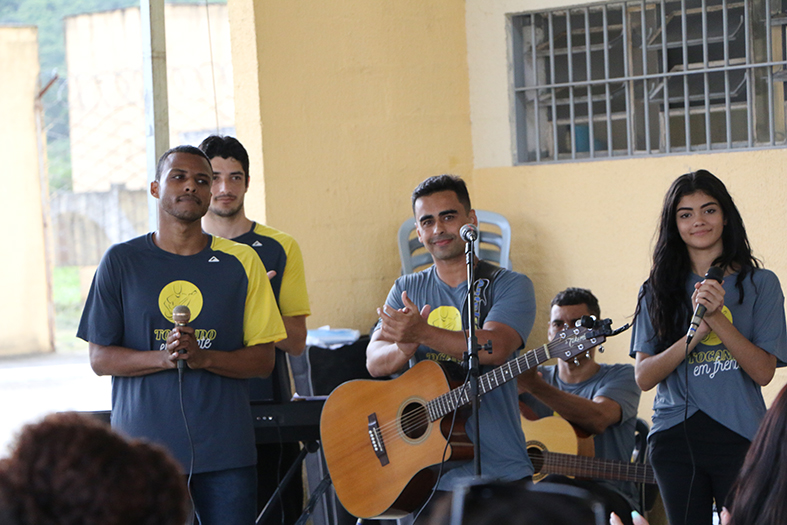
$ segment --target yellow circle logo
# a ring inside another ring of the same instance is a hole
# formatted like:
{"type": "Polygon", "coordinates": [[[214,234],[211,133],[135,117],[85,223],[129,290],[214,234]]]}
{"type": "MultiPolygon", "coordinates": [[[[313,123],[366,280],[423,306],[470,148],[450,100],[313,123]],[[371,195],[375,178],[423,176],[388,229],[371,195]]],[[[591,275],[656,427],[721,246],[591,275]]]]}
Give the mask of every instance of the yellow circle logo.
{"type": "Polygon", "coordinates": [[[453,331],[462,331],[461,312],[453,306],[441,306],[430,312],[427,322],[430,325],[440,328],[453,331]]]}
{"type": "Polygon", "coordinates": [[[163,316],[170,321],[174,322],[172,316],[173,310],[176,306],[183,305],[188,307],[191,313],[189,322],[194,321],[200,313],[203,306],[203,298],[201,292],[195,285],[188,281],[182,280],[178,280],[170,283],[163,287],[159,296],[159,307],[163,316]]]}
{"type": "MultiPolygon", "coordinates": [[[[701,342],[701,344],[708,346],[716,346],[722,344],[722,340],[712,331],[705,336],[701,342]]],[[[725,317],[732,323],[733,321],[731,312],[726,305],[722,307],[722,312],[725,317]]]]}

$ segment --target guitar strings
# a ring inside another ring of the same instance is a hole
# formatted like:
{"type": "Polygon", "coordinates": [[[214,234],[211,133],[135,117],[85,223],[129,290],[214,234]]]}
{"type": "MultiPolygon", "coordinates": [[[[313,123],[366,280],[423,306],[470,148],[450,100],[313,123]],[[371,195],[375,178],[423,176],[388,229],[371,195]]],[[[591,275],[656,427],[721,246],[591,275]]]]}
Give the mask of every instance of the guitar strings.
{"type": "MultiPolygon", "coordinates": [[[[465,383],[461,386],[441,395],[417,409],[378,427],[381,437],[390,438],[393,434],[402,437],[419,427],[428,425],[430,421],[426,405],[433,403],[439,399],[452,397],[450,400],[451,404],[456,404],[465,394],[465,383]]],[[[563,340],[553,340],[543,346],[527,352],[514,360],[521,374],[523,362],[527,371],[532,367],[529,362],[529,355],[535,352],[535,365],[552,357],[552,350],[563,343],[563,340]],[[545,355],[546,359],[540,360],[537,352],[545,347],[549,350],[545,355]]],[[[481,376],[487,378],[487,384],[491,386],[491,378],[495,377],[495,384],[500,385],[496,372],[501,368],[499,367],[481,376]]],[[[508,379],[503,372],[502,379],[506,382],[519,374],[511,373],[508,379]]],[[[511,361],[508,368],[513,372],[511,368],[511,361]]]]}
{"type": "Polygon", "coordinates": [[[646,482],[653,477],[648,472],[648,465],[641,463],[627,463],[623,461],[606,460],[599,458],[572,455],[547,451],[543,456],[543,465],[542,470],[546,470],[563,468],[568,470],[568,475],[583,477],[599,477],[603,479],[615,479],[621,475],[632,478],[631,481],[641,483],[646,482]]]}
{"type": "Polygon", "coordinates": [[[402,417],[394,419],[388,423],[380,426],[379,429],[382,437],[389,437],[394,434],[401,436],[410,432],[421,426],[426,426],[430,422],[427,411],[426,406],[422,406],[417,410],[415,410],[402,417]]]}
{"type": "MultiPolygon", "coordinates": [[[[452,405],[457,404],[467,393],[465,389],[466,383],[461,386],[451,390],[401,417],[396,418],[378,427],[381,437],[385,439],[394,436],[402,438],[420,427],[425,427],[431,422],[428,412],[427,406],[439,399],[444,399],[452,405]]],[[[552,352],[556,347],[564,343],[564,339],[556,339],[525,353],[513,360],[516,364],[518,371],[515,375],[511,367],[512,362],[505,363],[509,366],[509,376],[507,379],[505,373],[501,371],[503,383],[511,380],[522,372],[522,364],[525,364],[525,371],[532,368],[529,362],[529,357],[531,353],[535,354],[535,361],[534,366],[553,357],[552,352]],[[537,352],[542,349],[546,349],[544,359],[540,359],[537,352]]],[[[501,383],[498,379],[497,373],[505,364],[485,374],[479,380],[483,383],[483,377],[487,377],[487,383],[491,389],[492,377],[498,387],[501,383]]],[[[459,405],[450,412],[456,412],[459,405]]]]}

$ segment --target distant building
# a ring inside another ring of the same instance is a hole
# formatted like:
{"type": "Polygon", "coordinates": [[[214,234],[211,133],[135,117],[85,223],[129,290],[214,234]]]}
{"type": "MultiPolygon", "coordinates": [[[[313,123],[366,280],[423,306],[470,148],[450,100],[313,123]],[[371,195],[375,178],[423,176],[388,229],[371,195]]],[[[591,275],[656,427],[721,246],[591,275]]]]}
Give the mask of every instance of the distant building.
{"type": "Polygon", "coordinates": [[[0,150],[5,163],[6,176],[3,185],[5,201],[0,210],[0,221],[5,226],[3,234],[6,249],[0,263],[0,287],[3,299],[0,303],[0,356],[37,353],[54,351],[54,320],[51,308],[51,287],[48,269],[51,263],[47,254],[46,199],[47,190],[45,140],[38,97],[40,91],[37,28],[28,26],[0,27],[0,71],[14,73],[4,75],[0,87],[0,113],[3,117],[4,126],[0,126],[0,150]]]}
{"type": "MultiPolygon", "coordinates": [[[[95,265],[109,245],[148,231],[146,206],[147,182],[145,148],[146,143],[142,63],[141,24],[139,7],[65,17],[65,26],[73,193],[53,197],[57,236],[57,264],[95,265]]],[[[222,4],[198,5],[165,5],[169,107],[170,145],[197,144],[206,136],[213,133],[234,134],[234,103],[229,28],[227,6],[222,4]]]]}

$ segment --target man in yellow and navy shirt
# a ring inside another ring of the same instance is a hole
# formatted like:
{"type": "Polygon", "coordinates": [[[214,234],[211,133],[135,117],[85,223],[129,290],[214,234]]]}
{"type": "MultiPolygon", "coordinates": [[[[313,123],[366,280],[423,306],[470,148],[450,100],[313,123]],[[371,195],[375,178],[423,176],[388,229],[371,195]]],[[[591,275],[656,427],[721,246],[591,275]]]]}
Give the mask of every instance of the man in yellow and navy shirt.
{"type": "MultiPolygon", "coordinates": [[[[307,332],[306,318],[310,313],[302,255],[297,242],[289,235],[266,225],[254,222],[245,216],[244,201],[249,185],[249,157],[243,145],[234,137],[213,135],[205,139],[198,147],[211,159],[213,172],[212,197],[210,207],[202,222],[205,231],[251,246],[255,250],[269,272],[276,272],[270,279],[287,333],[287,338],[276,344],[276,366],[270,378],[252,380],[251,395],[253,400],[283,402],[289,398],[289,380],[284,352],[296,357],[304,351],[307,332]]],[[[295,443],[258,444],[259,468],[259,508],[263,507],[278,485],[280,480],[299,453],[299,445],[295,443]]],[[[303,496],[300,482],[293,480],[284,493],[286,512],[285,524],[294,523],[301,513],[303,496]]]]}

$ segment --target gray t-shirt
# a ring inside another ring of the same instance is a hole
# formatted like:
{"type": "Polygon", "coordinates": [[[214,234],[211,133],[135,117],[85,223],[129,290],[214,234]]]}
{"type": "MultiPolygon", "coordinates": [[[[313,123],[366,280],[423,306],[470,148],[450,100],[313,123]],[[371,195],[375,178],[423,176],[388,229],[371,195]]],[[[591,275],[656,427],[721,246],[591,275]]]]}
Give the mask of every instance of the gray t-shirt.
{"type": "MultiPolygon", "coordinates": [[[[620,405],[622,414],[619,422],[608,427],[602,434],[594,436],[595,457],[612,460],[630,462],[635,443],[635,430],[641,390],[636,383],[633,365],[625,364],[600,364],[600,370],[586,381],[574,384],[563,382],[558,375],[558,365],[538,367],[544,381],[562,391],[590,400],[598,396],[607,397],[620,405]]],[[[633,482],[598,480],[598,483],[618,492],[625,497],[634,508],[638,508],[638,492],[633,482]]],[[[551,416],[553,411],[530,394],[524,394],[520,397],[541,417],[551,416]]]]}
{"type": "MultiPolygon", "coordinates": [[[[688,416],[700,410],[716,421],[749,440],[753,439],[766,409],[760,387],[738,364],[715,333],[711,332],[696,347],[685,361],[658,384],[654,405],[652,433],[670,428],[683,421],[686,398],[686,372],[688,366],[689,374],[688,416]]],[[[784,296],[777,276],[769,270],[759,269],[743,280],[744,302],[739,304],[739,293],[735,285],[737,274],[726,276],[723,285],[725,295],[723,311],[725,315],[745,338],[763,350],[778,357],[778,366],[783,366],[787,360],[787,328],[785,323],[784,296]]],[[[642,299],[639,313],[633,325],[630,354],[633,358],[638,351],[651,356],[674,342],[662,343],[656,340],[647,306],[649,295],[642,299]]],[[[702,280],[701,276],[691,275],[686,284],[686,294],[690,297],[696,283],[702,280]]]]}
{"type": "MultiPolygon", "coordinates": [[[[509,481],[517,480],[533,474],[534,470],[527,454],[525,440],[520,424],[515,381],[510,381],[483,396],[480,404],[481,446],[482,476],[509,481]]],[[[397,280],[389,293],[386,304],[396,309],[403,308],[401,293],[406,290],[409,298],[416,304],[419,310],[426,304],[432,306],[428,321],[430,325],[454,331],[462,330],[461,316],[467,288],[466,282],[452,288],[439,279],[436,270],[433,266],[423,271],[403,276],[397,280]]],[[[535,298],[532,282],[526,276],[503,269],[493,282],[490,298],[491,307],[484,321],[495,321],[511,327],[526,341],[535,319],[535,298]]],[[[438,486],[439,490],[450,490],[455,480],[475,475],[471,460],[444,474],[438,486]]],[[[422,345],[415,354],[418,360],[452,361],[450,357],[422,345]]],[[[469,438],[474,441],[476,434],[474,423],[468,419],[466,427],[469,438]]],[[[486,373],[495,367],[481,366],[481,373],[486,373]]]]}

